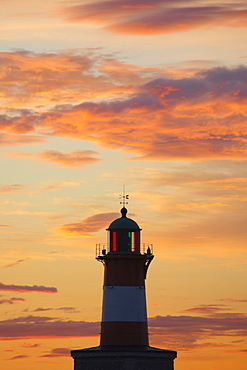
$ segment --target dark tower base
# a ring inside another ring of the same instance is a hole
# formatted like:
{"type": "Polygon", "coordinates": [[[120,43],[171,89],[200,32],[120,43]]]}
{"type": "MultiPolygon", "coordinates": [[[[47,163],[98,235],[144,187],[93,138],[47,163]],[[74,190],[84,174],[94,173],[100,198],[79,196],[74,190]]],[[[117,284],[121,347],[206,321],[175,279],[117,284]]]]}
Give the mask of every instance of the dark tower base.
{"type": "Polygon", "coordinates": [[[177,356],[177,352],[169,350],[160,349],[147,346],[100,346],[96,347],[70,351],[74,361],[74,370],[174,370],[173,361],[177,356]]]}

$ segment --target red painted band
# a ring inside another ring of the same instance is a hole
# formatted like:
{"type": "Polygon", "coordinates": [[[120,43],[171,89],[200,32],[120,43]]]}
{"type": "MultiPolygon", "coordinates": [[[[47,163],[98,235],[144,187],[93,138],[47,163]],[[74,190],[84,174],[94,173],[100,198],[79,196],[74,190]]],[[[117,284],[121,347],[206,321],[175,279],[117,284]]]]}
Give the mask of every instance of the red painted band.
{"type": "Polygon", "coordinates": [[[142,345],[149,346],[148,337],[148,331],[147,322],[101,322],[101,339],[100,344],[103,345],[142,345]]]}
{"type": "Polygon", "coordinates": [[[145,256],[141,255],[125,255],[123,254],[119,255],[115,255],[106,255],[104,259],[105,263],[104,282],[104,286],[145,286],[145,279],[147,267],[147,260],[145,256]]]}

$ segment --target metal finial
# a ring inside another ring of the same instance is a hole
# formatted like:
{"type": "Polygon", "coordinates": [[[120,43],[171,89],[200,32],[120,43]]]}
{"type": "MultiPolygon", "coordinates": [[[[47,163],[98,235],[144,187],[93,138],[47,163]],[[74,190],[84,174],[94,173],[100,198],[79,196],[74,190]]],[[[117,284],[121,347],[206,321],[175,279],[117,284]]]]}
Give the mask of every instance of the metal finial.
{"type": "Polygon", "coordinates": [[[125,185],[123,185],[123,194],[119,196],[120,201],[121,199],[120,204],[124,206],[122,207],[125,208],[125,207],[128,203],[129,195],[126,195],[125,192],[125,185]]]}

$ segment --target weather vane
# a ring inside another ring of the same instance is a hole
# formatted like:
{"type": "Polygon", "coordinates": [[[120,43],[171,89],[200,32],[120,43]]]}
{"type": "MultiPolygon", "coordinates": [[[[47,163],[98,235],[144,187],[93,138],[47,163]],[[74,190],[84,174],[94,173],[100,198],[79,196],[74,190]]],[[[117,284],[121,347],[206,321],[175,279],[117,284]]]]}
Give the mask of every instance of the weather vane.
{"type": "Polygon", "coordinates": [[[121,199],[120,204],[122,204],[125,209],[125,205],[128,204],[129,195],[126,195],[125,192],[125,184],[123,187],[123,193],[124,194],[120,195],[119,196],[120,201],[121,199]]]}

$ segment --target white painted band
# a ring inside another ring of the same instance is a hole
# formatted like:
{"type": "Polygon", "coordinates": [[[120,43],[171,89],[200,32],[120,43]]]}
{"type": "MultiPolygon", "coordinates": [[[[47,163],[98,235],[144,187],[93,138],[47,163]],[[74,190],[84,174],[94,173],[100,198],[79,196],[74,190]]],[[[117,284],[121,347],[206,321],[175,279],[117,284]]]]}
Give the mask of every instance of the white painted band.
{"type": "Polygon", "coordinates": [[[102,289],[104,289],[103,298],[102,321],[122,321],[143,322],[147,321],[145,286],[106,286],[102,289]]]}

